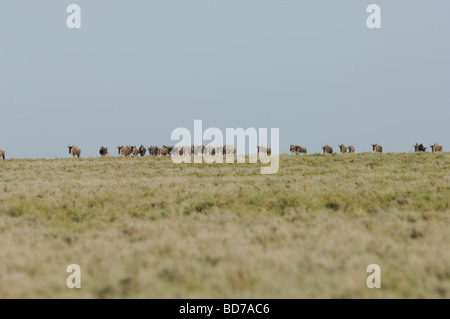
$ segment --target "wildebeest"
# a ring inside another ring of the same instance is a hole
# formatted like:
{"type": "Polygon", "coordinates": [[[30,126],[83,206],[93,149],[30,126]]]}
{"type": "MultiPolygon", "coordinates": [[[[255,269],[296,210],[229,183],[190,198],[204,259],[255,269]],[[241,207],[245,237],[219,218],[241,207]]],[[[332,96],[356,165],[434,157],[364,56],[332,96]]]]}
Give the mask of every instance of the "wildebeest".
{"type": "Polygon", "coordinates": [[[75,157],[79,158],[81,155],[81,149],[75,146],[68,146],[69,150],[69,154],[71,154],[75,159],[75,157]]]}
{"type": "Polygon", "coordinates": [[[432,152],[442,152],[443,148],[443,146],[439,144],[435,143],[434,144],[430,146],[432,150],[432,152]]]}
{"type": "Polygon", "coordinates": [[[159,149],[157,149],[157,155],[160,155],[165,156],[170,155],[171,149],[169,151],[169,147],[165,146],[163,146],[159,149]]]}
{"type": "Polygon", "coordinates": [[[258,146],[257,149],[258,154],[262,154],[271,155],[271,147],[270,147],[263,145],[262,146],[258,146]]]}
{"type": "Polygon", "coordinates": [[[220,155],[224,154],[224,146],[218,146],[220,147],[216,147],[215,150],[215,154],[220,155]]]}
{"type": "Polygon", "coordinates": [[[375,152],[382,153],[383,151],[383,149],[381,145],[375,144],[371,144],[373,148],[373,152],[375,152]]]}
{"type": "Polygon", "coordinates": [[[341,143],[338,147],[340,148],[340,152],[342,153],[346,153],[347,151],[347,147],[342,144],[341,143]]]}
{"type": "Polygon", "coordinates": [[[109,154],[108,152],[108,148],[106,147],[102,147],[104,146],[101,147],[99,152],[102,157],[108,156],[106,155],[109,154]]]}
{"type": "Polygon", "coordinates": [[[131,154],[134,156],[138,156],[139,154],[139,148],[138,148],[135,146],[130,146],[131,150],[131,154]]]}
{"type": "Polygon", "coordinates": [[[355,151],[355,147],[351,145],[349,146],[348,147],[348,152],[350,153],[354,153],[355,151]]]}
{"type": "Polygon", "coordinates": [[[167,154],[163,154],[166,153],[164,150],[164,152],[162,151],[159,153],[162,155],[172,155],[172,152],[174,148],[174,146],[169,146],[163,145],[161,149],[161,150],[165,148],[166,149],[167,149],[167,154]]]}
{"type": "Polygon", "coordinates": [[[117,146],[119,155],[121,155],[126,156],[126,157],[131,155],[132,151],[130,146],[117,146]]]}
{"type": "Polygon", "coordinates": [[[222,154],[223,153],[225,155],[235,155],[236,153],[236,147],[232,145],[227,145],[223,146],[222,154]]]}
{"type": "Polygon", "coordinates": [[[204,148],[204,146],[192,146],[191,149],[191,153],[194,155],[202,155],[204,148]]]}
{"type": "Polygon", "coordinates": [[[6,154],[4,149],[0,149],[0,157],[3,158],[4,161],[6,156],[5,154],[6,154]]]}
{"type": "Polygon", "coordinates": [[[146,152],[146,150],[145,146],[141,145],[139,148],[139,152],[140,156],[145,156],[146,152]]]}
{"type": "Polygon", "coordinates": [[[304,147],[297,145],[291,145],[290,148],[290,152],[295,153],[303,153],[307,154],[307,149],[304,147]]]}
{"type": "Polygon", "coordinates": [[[168,156],[169,154],[169,150],[168,148],[163,146],[163,147],[158,150],[158,155],[164,156],[168,156]]]}
{"type": "Polygon", "coordinates": [[[158,154],[159,148],[156,146],[150,146],[148,149],[150,157],[151,156],[156,156],[160,154],[158,154]]]}
{"type": "Polygon", "coordinates": [[[326,145],[322,147],[324,155],[325,154],[332,154],[333,152],[333,148],[331,146],[327,145],[326,145]]]}
{"type": "Polygon", "coordinates": [[[427,148],[422,145],[424,144],[419,144],[417,143],[413,146],[415,150],[415,152],[426,152],[426,150],[427,148]]]}
{"type": "Polygon", "coordinates": [[[181,156],[185,154],[188,155],[188,148],[190,152],[190,147],[188,146],[174,146],[171,151],[170,154],[176,156],[181,156]]]}
{"type": "Polygon", "coordinates": [[[216,147],[210,146],[206,146],[204,150],[204,154],[207,155],[215,155],[216,153],[216,147]]]}
{"type": "Polygon", "coordinates": [[[183,154],[181,155],[192,155],[191,149],[192,150],[191,146],[183,146],[182,148],[183,154]]]}

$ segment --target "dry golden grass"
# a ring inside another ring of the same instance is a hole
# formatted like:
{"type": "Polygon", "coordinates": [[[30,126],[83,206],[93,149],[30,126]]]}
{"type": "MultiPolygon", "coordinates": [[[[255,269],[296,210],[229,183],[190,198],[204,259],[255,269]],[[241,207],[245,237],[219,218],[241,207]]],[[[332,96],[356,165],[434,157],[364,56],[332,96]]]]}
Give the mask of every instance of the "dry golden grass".
{"type": "Polygon", "coordinates": [[[169,158],[118,158],[39,160],[8,160],[0,163],[0,297],[91,298],[132,297],[149,298],[359,298],[450,297],[450,154],[364,154],[308,155],[304,156],[286,155],[281,156],[279,173],[275,175],[259,175],[259,166],[252,164],[173,164],[169,158]],[[80,264],[82,273],[82,289],[66,288],[66,266],[73,263],[80,264]],[[366,285],[366,266],[373,263],[381,265],[382,289],[369,289],[366,285]]]}

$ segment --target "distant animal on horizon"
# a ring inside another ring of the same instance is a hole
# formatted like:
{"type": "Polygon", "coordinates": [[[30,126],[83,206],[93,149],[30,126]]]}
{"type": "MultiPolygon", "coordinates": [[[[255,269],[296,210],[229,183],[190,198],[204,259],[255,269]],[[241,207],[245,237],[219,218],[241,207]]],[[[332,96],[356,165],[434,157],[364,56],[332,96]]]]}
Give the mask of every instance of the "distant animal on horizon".
{"type": "Polygon", "coordinates": [[[349,146],[348,147],[348,152],[351,153],[355,153],[355,147],[351,145],[349,146]]]}
{"type": "Polygon", "coordinates": [[[258,154],[262,154],[271,155],[271,147],[265,146],[267,145],[261,145],[263,146],[258,146],[257,148],[257,152],[258,154]]]}
{"type": "Polygon", "coordinates": [[[183,155],[190,155],[188,156],[192,155],[192,151],[191,153],[192,147],[190,146],[184,146],[182,147],[183,155]]]}
{"type": "Polygon", "coordinates": [[[383,149],[381,145],[375,144],[371,144],[373,148],[373,152],[375,152],[382,153],[383,151],[383,149]]]}
{"type": "Polygon", "coordinates": [[[148,149],[150,157],[151,156],[155,156],[160,155],[159,153],[160,149],[156,146],[150,146],[148,149]]]}
{"type": "MultiPolygon", "coordinates": [[[[225,145],[224,147],[223,145],[223,149],[222,153],[225,155],[235,155],[236,153],[236,147],[232,145],[225,145]]],[[[268,148],[269,153],[270,152],[270,148],[268,148]]]]}
{"type": "Polygon", "coordinates": [[[107,156],[109,155],[108,150],[108,148],[107,147],[103,147],[103,145],[100,149],[99,154],[103,157],[107,156]]]}
{"type": "Polygon", "coordinates": [[[346,153],[347,151],[347,147],[342,144],[341,143],[338,147],[340,148],[340,152],[342,153],[346,153]]]}
{"type": "Polygon", "coordinates": [[[157,155],[166,156],[170,155],[171,149],[168,149],[170,148],[166,146],[162,146],[158,151],[157,155]]]}
{"type": "Polygon", "coordinates": [[[6,157],[5,153],[6,154],[5,150],[4,149],[0,149],[0,158],[1,156],[4,161],[6,157]]]}
{"type": "Polygon", "coordinates": [[[415,152],[426,152],[426,150],[427,148],[422,145],[424,144],[420,144],[420,145],[417,143],[413,146],[415,150],[415,152]]]}
{"type": "Polygon", "coordinates": [[[81,149],[75,146],[68,146],[69,152],[73,157],[73,158],[78,157],[76,158],[80,158],[81,154],[81,149]]]}
{"type": "Polygon", "coordinates": [[[215,155],[216,153],[216,148],[212,146],[206,146],[204,151],[204,155],[215,155]]]}
{"type": "MultiPolygon", "coordinates": [[[[169,146],[163,145],[161,149],[162,150],[163,149],[167,149],[167,154],[165,155],[172,155],[172,153],[174,150],[174,146],[169,146]]],[[[161,151],[161,155],[164,155],[162,151],[161,151]]],[[[179,152],[179,149],[176,150],[179,152]]]]}
{"type": "Polygon", "coordinates": [[[194,155],[198,156],[203,154],[203,151],[205,147],[204,145],[198,146],[193,145],[192,147],[191,145],[191,153],[194,155]]]}
{"type": "Polygon", "coordinates": [[[131,147],[129,146],[119,146],[117,147],[118,149],[118,154],[126,157],[131,155],[131,147]]]}
{"type": "Polygon", "coordinates": [[[444,147],[440,144],[434,143],[435,144],[431,145],[430,146],[432,150],[432,152],[442,152],[443,148],[444,147]]]}
{"type": "Polygon", "coordinates": [[[304,147],[297,145],[290,145],[290,152],[298,154],[298,153],[302,153],[307,154],[307,149],[304,147]]]}
{"type": "Polygon", "coordinates": [[[141,145],[139,148],[139,152],[140,156],[145,156],[146,152],[146,150],[145,146],[141,145]]]}
{"type": "Polygon", "coordinates": [[[324,155],[325,154],[332,154],[333,152],[333,148],[331,146],[327,145],[326,145],[322,147],[324,155]]]}
{"type": "Polygon", "coordinates": [[[184,147],[182,146],[174,146],[171,151],[170,154],[176,156],[182,156],[184,153],[184,147]]]}
{"type": "Polygon", "coordinates": [[[135,146],[131,146],[131,154],[134,156],[138,156],[139,154],[139,149],[135,146]]]}

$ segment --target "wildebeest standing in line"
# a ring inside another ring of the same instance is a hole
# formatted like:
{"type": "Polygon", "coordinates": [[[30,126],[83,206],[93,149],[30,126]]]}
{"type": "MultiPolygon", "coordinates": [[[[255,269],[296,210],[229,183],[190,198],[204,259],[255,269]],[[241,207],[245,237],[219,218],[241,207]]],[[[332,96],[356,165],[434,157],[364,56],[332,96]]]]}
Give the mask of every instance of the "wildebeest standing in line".
{"type": "Polygon", "coordinates": [[[69,155],[70,153],[73,157],[73,158],[77,157],[78,159],[81,155],[81,149],[75,146],[68,146],[69,150],[69,155]]]}
{"type": "Polygon", "coordinates": [[[192,147],[191,151],[193,155],[197,155],[195,156],[202,155],[203,153],[204,147],[203,145],[201,146],[192,146],[192,147]]]}
{"type": "Polygon", "coordinates": [[[106,155],[109,154],[108,152],[108,148],[106,147],[102,147],[104,146],[101,147],[99,152],[102,157],[108,156],[106,155]]]}
{"type": "Polygon", "coordinates": [[[341,144],[338,146],[340,148],[340,152],[342,153],[346,153],[347,151],[347,147],[345,145],[341,144]]]}
{"type": "Polygon", "coordinates": [[[171,155],[178,156],[182,156],[184,153],[184,147],[182,146],[174,146],[171,151],[170,154],[171,155]]]}
{"type": "Polygon", "coordinates": [[[422,145],[424,144],[419,144],[417,143],[413,146],[415,150],[415,152],[426,152],[426,150],[427,148],[422,145]]]}
{"type": "Polygon", "coordinates": [[[167,149],[167,154],[163,154],[166,153],[165,151],[163,152],[161,151],[160,154],[163,155],[172,155],[172,152],[174,148],[174,146],[169,146],[163,145],[161,149],[161,150],[164,149],[164,148],[167,149]]]}
{"type": "Polygon", "coordinates": [[[189,156],[193,154],[192,151],[191,153],[192,147],[190,146],[184,146],[182,147],[183,155],[189,155],[189,156]]]}
{"type": "Polygon", "coordinates": [[[166,146],[162,146],[160,150],[159,148],[157,155],[159,155],[166,156],[170,154],[169,148],[166,146]]]}
{"type": "Polygon", "coordinates": [[[225,145],[224,147],[223,145],[223,149],[222,153],[225,155],[235,155],[236,153],[236,147],[232,145],[225,145]]]}
{"type": "Polygon", "coordinates": [[[150,157],[151,156],[156,156],[160,154],[158,154],[159,148],[156,146],[150,146],[148,149],[150,157]]]}
{"type": "Polygon", "coordinates": [[[216,153],[216,147],[210,146],[206,146],[204,150],[204,154],[207,155],[215,155],[216,153]]]}
{"type": "Polygon", "coordinates": [[[307,154],[307,149],[304,147],[297,145],[291,145],[290,148],[290,152],[298,154],[298,153],[302,153],[307,154]]]}
{"type": "Polygon", "coordinates": [[[132,146],[130,147],[131,149],[131,154],[134,156],[138,156],[139,154],[139,148],[135,147],[137,146],[132,146]]]}
{"type": "Polygon", "coordinates": [[[146,152],[146,150],[145,146],[141,145],[139,149],[139,152],[140,156],[145,156],[146,152]]]}
{"type": "Polygon", "coordinates": [[[261,145],[263,146],[258,146],[257,148],[257,152],[258,154],[262,154],[271,155],[271,147],[265,146],[267,145],[261,145]]]}
{"type": "Polygon", "coordinates": [[[349,146],[348,147],[348,152],[350,153],[354,153],[355,151],[355,147],[351,145],[349,146]]]}
{"type": "Polygon", "coordinates": [[[430,145],[430,146],[432,150],[432,152],[442,152],[443,148],[443,146],[439,144],[435,143],[432,145],[430,145]]]}
{"type": "Polygon", "coordinates": [[[322,147],[324,155],[325,154],[332,154],[333,152],[333,148],[331,146],[327,145],[326,145],[322,147]]]}
{"type": "Polygon", "coordinates": [[[4,149],[0,149],[0,156],[4,161],[6,157],[5,153],[6,154],[4,149]]]}
{"type": "Polygon", "coordinates": [[[216,147],[215,150],[215,154],[219,155],[223,155],[224,153],[224,147],[222,146],[218,147],[216,147]]]}
{"type": "Polygon", "coordinates": [[[122,155],[126,157],[131,155],[131,147],[129,146],[118,146],[118,151],[119,155],[122,155]]]}
{"type": "Polygon", "coordinates": [[[375,144],[371,144],[373,148],[373,152],[375,152],[382,153],[383,151],[383,149],[381,145],[375,144]]]}

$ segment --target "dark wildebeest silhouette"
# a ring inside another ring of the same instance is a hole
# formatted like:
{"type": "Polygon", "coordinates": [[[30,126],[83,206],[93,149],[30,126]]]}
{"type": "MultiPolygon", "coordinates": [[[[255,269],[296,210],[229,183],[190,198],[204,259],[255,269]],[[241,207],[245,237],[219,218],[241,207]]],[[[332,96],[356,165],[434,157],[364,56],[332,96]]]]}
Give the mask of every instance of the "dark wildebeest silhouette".
{"type": "Polygon", "coordinates": [[[145,156],[146,152],[146,150],[145,146],[141,145],[139,148],[139,152],[140,156],[145,156]]]}
{"type": "Polygon", "coordinates": [[[102,146],[99,151],[99,154],[103,157],[108,156],[106,155],[110,153],[108,153],[108,149],[109,148],[105,147],[102,146]]]}
{"type": "Polygon", "coordinates": [[[415,152],[426,152],[426,150],[427,148],[422,145],[424,144],[419,144],[417,143],[413,146],[415,150],[415,152]]]}

